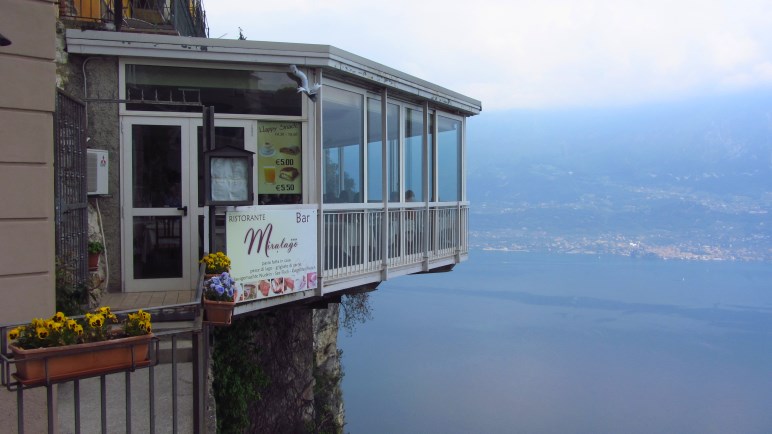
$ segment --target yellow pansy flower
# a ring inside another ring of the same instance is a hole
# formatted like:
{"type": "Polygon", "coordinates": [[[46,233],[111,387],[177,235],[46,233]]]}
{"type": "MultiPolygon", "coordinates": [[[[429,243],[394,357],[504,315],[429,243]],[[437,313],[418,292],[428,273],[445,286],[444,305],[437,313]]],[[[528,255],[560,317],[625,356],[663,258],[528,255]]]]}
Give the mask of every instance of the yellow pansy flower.
{"type": "Polygon", "coordinates": [[[8,333],[8,339],[13,340],[17,339],[19,337],[20,331],[18,328],[13,328],[15,329],[11,329],[8,333]]]}
{"type": "Polygon", "coordinates": [[[104,323],[104,318],[101,314],[97,314],[97,315],[92,316],[90,320],[89,321],[89,325],[93,328],[101,328],[104,323]]]}

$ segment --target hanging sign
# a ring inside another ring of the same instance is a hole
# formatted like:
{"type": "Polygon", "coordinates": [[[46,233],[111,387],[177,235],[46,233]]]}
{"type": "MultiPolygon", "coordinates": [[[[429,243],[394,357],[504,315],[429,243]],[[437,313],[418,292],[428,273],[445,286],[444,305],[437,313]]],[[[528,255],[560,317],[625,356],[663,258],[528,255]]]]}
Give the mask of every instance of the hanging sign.
{"type": "Polygon", "coordinates": [[[236,211],[226,212],[226,233],[227,251],[231,261],[231,274],[238,283],[237,302],[256,300],[297,292],[311,290],[317,288],[317,211],[315,207],[284,209],[266,209],[266,207],[243,207],[236,211]]]}
{"type": "Polygon", "coordinates": [[[283,194],[302,194],[301,149],[301,122],[259,121],[258,126],[257,144],[258,154],[258,193],[272,195],[283,194]]]}

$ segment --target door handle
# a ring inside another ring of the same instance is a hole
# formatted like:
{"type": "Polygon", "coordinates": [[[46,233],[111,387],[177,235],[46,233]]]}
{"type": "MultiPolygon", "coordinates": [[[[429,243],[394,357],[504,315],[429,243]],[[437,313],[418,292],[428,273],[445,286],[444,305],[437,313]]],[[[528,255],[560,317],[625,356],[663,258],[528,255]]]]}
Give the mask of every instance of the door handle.
{"type": "Polygon", "coordinates": [[[186,206],[180,206],[182,207],[177,207],[177,210],[181,211],[184,213],[181,215],[186,216],[188,215],[188,207],[186,206]]]}

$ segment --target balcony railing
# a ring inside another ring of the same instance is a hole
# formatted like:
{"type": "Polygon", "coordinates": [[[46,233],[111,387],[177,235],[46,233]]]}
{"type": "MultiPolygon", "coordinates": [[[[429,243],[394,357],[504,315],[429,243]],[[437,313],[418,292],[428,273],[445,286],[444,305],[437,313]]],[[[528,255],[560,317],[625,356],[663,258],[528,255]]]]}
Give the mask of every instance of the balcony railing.
{"type": "Polygon", "coordinates": [[[60,18],[77,26],[86,27],[106,28],[112,26],[117,30],[130,30],[142,32],[158,32],[178,34],[184,36],[207,37],[207,31],[205,13],[200,0],[61,0],[59,4],[60,18]]]}
{"type": "MultiPolygon", "coordinates": [[[[5,426],[8,432],[103,432],[140,432],[144,433],[165,432],[202,432],[205,382],[205,365],[202,361],[202,354],[206,354],[208,341],[200,337],[207,334],[200,322],[156,323],[150,353],[151,362],[143,367],[109,374],[85,374],[72,380],[60,381],[47,380],[42,384],[24,385],[12,374],[18,361],[8,354],[7,331],[18,324],[0,325],[0,382],[6,390],[0,393],[16,394],[16,424],[5,426]],[[45,415],[39,407],[28,408],[38,402],[38,387],[45,389],[45,415]],[[174,328],[164,329],[164,324],[177,324],[174,328]]],[[[146,308],[154,317],[177,318],[200,317],[199,302],[167,306],[146,308]]],[[[116,312],[120,317],[124,312],[116,312]]]]}
{"type": "Polygon", "coordinates": [[[468,253],[468,205],[464,203],[433,204],[427,209],[425,204],[407,204],[384,211],[380,205],[340,205],[324,209],[323,275],[326,282],[376,273],[390,269],[404,268],[417,265],[426,266],[424,271],[446,264],[447,260],[468,253]]]}

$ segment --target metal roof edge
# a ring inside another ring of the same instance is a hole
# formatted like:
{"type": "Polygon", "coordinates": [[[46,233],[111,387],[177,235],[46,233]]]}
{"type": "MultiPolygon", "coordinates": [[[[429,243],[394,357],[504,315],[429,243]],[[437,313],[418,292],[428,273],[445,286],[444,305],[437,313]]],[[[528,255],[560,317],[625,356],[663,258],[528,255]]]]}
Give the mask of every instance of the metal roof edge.
{"type": "Polygon", "coordinates": [[[482,109],[481,102],[432,83],[335,47],[327,45],[261,41],[215,39],[178,36],[71,29],[66,29],[67,51],[72,54],[93,55],[106,55],[127,57],[228,62],[235,63],[291,64],[334,70],[344,75],[353,77],[453,108],[469,115],[479,114],[482,109]]]}

